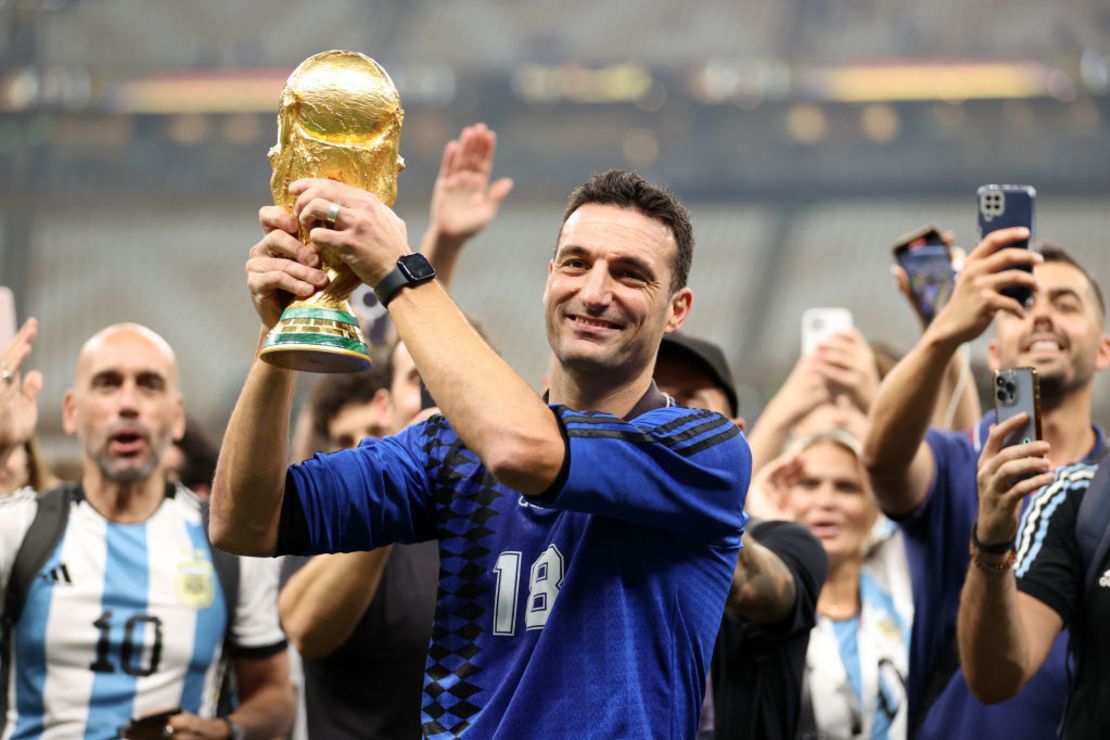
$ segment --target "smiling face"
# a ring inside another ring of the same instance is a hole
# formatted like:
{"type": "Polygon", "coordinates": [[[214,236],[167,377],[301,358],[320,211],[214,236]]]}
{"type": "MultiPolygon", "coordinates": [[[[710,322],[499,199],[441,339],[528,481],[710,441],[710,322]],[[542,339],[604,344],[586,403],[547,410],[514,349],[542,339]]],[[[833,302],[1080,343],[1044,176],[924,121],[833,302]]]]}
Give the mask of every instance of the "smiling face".
{"type": "Polygon", "coordinates": [[[67,392],[64,403],[64,426],[68,433],[77,435],[87,460],[93,463],[107,480],[123,485],[141,482],[159,470],[164,452],[170,441],[184,434],[183,401],[178,391],[176,362],[171,350],[160,337],[141,327],[123,325],[105,330],[86,343],[79,358],[74,386],[67,392]]]}
{"type": "Polygon", "coordinates": [[[664,224],[629,208],[591,203],[579,207],[565,222],[550,266],[544,296],[546,325],[549,342],[560,364],[576,373],[617,373],[624,377],[650,371],[663,333],[680,329],[690,307],[691,293],[687,287],[671,293],[676,246],[673,232],[664,224]]]}
{"type": "Polygon", "coordinates": [[[1089,387],[1095,372],[1110,365],[1110,342],[1103,333],[1103,317],[1091,285],[1080,270],[1066,262],[1050,261],[1036,266],[1033,271],[1039,285],[1031,307],[1027,308],[1025,317],[1020,319],[1008,313],[998,312],[996,319],[997,337],[990,342],[989,353],[992,369],[1020,367],[1034,367],[1038,373],[1042,396],[1049,401],[1061,398],[1073,392],[1089,387]]]}
{"type": "Polygon", "coordinates": [[[863,545],[878,514],[877,505],[865,485],[861,466],[854,454],[841,445],[831,441],[820,441],[800,453],[805,475],[791,491],[788,500],[798,522],[806,526],[822,543],[831,561],[835,562],[862,556],[863,545]]]}

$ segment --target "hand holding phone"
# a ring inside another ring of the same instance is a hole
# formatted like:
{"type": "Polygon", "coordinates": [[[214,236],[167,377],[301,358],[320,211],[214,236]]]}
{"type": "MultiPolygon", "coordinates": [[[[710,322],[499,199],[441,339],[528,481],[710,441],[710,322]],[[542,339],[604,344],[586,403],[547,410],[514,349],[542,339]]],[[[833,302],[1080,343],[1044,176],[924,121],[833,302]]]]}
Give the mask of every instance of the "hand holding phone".
{"type": "Polygon", "coordinates": [[[927,327],[951,296],[955,280],[951,251],[940,230],[936,226],[928,225],[915,230],[899,238],[893,245],[893,254],[897,264],[905,271],[908,279],[909,296],[915,311],[927,327]]]}
{"type": "Polygon", "coordinates": [[[1006,437],[1003,444],[1004,447],[1020,444],[1027,444],[1041,438],[1039,384],[1038,375],[1034,368],[1025,367],[996,371],[995,375],[994,392],[997,423],[1001,423],[1023,412],[1028,415],[1027,421],[1018,429],[1006,437]]]}
{"type": "Polygon", "coordinates": [[[133,719],[119,728],[119,736],[131,740],[164,740],[166,736],[165,731],[170,719],[182,712],[180,707],[172,708],[133,719]]]}
{"type": "Polygon", "coordinates": [[[845,308],[809,308],[803,313],[801,330],[802,336],[802,356],[812,355],[816,348],[834,334],[851,330],[853,326],[853,318],[851,312],[845,308]]]}
{"type": "MultiPolygon", "coordinates": [[[[1026,227],[1030,235],[1028,239],[1011,244],[1007,249],[1029,249],[1034,237],[1034,205],[1036,194],[1035,188],[1027,185],[985,185],[977,188],[978,218],[981,239],[995,231],[1012,227],[1026,227]]],[[[1032,290],[1023,284],[1004,288],[1001,293],[1016,300],[1024,306],[1032,296],[1032,290]]],[[[1032,272],[1032,267],[1027,264],[1014,264],[1011,269],[1019,269],[1032,272]]]]}

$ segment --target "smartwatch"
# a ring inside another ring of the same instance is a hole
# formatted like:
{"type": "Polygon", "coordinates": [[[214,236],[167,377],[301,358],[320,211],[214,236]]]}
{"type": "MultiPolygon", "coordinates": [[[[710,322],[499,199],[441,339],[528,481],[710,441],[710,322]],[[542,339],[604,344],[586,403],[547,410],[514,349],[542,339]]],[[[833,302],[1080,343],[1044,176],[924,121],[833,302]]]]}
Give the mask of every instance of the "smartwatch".
{"type": "Polygon", "coordinates": [[[417,253],[400,256],[394,269],[384,277],[374,289],[375,294],[383,307],[388,305],[391,301],[402,288],[419,285],[433,279],[436,274],[434,268],[423,254],[417,253]]]}

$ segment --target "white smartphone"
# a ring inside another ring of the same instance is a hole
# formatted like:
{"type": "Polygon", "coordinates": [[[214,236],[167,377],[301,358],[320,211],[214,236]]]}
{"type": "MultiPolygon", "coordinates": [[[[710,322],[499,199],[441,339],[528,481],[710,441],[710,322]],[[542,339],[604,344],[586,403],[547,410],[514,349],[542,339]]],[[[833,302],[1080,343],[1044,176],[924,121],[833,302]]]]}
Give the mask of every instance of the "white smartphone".
{"type": "Polygon", "coordinates": [[[18,329],[16,314],[14,292],[6,286],[0,286],[0,350],[6,347],[14,337],[18,329]]]}
{"type": "Polygon", "coordinates": [[[851,312],[845,308],[810,308],[803,312],[801,329],[802,343],[802,355],[811,355],[818,346],[834,334],[851,330],[853,326],[853,318],[851,312]]]}

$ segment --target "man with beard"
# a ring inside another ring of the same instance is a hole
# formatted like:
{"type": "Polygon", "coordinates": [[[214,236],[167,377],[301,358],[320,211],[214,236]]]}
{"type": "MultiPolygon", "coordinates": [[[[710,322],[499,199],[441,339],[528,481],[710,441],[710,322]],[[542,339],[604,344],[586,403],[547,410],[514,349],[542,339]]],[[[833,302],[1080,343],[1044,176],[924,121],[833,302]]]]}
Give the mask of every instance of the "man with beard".
{"type": "MultiPolygon", "coordinates": [[[[5,601],[5,695],[10,697],[4,737],[115,737],[132,718],[172,710],[152,730],[162,737],[201,738],[271,738],[285,730],[292,710],[284,639],[276,618],[276,571],[265,561],[239,559],[237,591],[228,599],[217,577],[217,560],[205,537],[202,504],[192,492],[164,481],[164,454],[172,438],[184,432],[184,411],[174,353],[162,337],[137,324],[118,324],[95,334],[80,350],[73,386],[64,397],[64,430],[77,436],[84,454],[81,481],[35,498],[21,497],[0,505],[0,579],[7,587],[25,537],[39,536],[44,512],[56,507],[55,541],[25,593],[20,615],[10,613],[12,591],[5,601]],[[233,663],[241,704],[227,718],[212,717],[227,658],[233,663]]],[[[37,420],[36,399],[43,380],[38,372],[20,373],[38,329],[32,318],[0,357],[0,461],[33,432],[37,420]]]]}
{"type": "Polygon", "coordinates": [[[656,388],[651,375],[662,335],[682,327],[693,297],[686,283],[694,245],[688,213],[673,195],[630,172],[615,170],[595,176],[574,191],[565,212],[543,294],[548,338],[553,354],[547,404],[487,346],[408,246],[404,223],[374,196],[339,183],[314,179],[295,183],[295,216],[270,207],[259,212],[266,236],[251,250],[247,281],[265,331],[276,322],[290,293],[305,296],[327,282],[314,250],[295,238],[303,224],[317,248],[333,248],[364,282],[375,287],[442,414],[397,434],[287,468],[282,463],[295,373],[255,360],[227,431],[213,491],[212,535],[221,546],[249,554],[311,553],[372,548],[396,542],[439,541],[441,568],[436,618],[424,679],[423,733],[432,737],[625,737],[655,734],[690,738],[696,731],[710,654],[740,545],[751,456],[737,426],[720,414],[675,406],[656,388]]]}
{"type": "Polygon", "coordinates": [[[1014,699],[988,707],[972,696],[960,667],[955,624],[960,593],[970,562],[969,543],[979,562],[983,545],[1001,546],[993,537],[998,530],[974,529],[979,507],[977,484],[978,458],[994,419],[989,413],[974,435],[927,430],[945,366],[962,343],[975,339],[994,323],[997,335],[988,344],[991,368],[1035,367],[1040,378],[1041,426],[1052,466],[1097,460],[1105,444],[1105,436],[1090,414],[1094,373],[1110,365],[1110,341],[1104,334],[1104,304],[1099,288],[1084,269],[1061,248],[1046,245],[1038,252],[1007,247],[1029,236],[1028,229],[1001,229],[988,237],[972,252],[959,276],[953,296],[916,345],[882,383],[864,451],[874,487],[885,511],[903,526],[913,585],[915,618],[912,630],[910,676],[911,727],[916,726],[918,737],[1054,738],[1064,710],[1068,687],[1065,637],[1058,639],[1041,668],[1014,699]],[[1024,307],[1000,291],[1019,284],[1034,289],[1033,297],[1024,307]],[[1032,265],[1032,274],[1014,268],[1032,265]]]}

